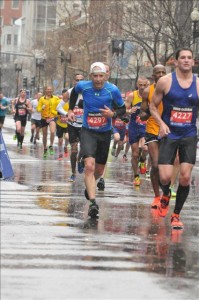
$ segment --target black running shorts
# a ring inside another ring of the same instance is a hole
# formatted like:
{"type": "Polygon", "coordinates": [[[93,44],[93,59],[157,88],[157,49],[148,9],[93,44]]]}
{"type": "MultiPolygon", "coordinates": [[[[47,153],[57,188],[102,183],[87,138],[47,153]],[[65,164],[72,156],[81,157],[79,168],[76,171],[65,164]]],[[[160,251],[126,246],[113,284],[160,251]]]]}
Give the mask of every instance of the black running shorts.
{"type": "Polygon", "coordinates": [[[196,161],[197,140],[197,137],[188,137],[176,140],[168,139],[170,138],[166,137],[161,139],[160,143],[158,164],[167,165],[173,165],[178,149],[179,151],[179,159],[180,163],[189,163],[194,165],[196,161]]]}
{"type": "Polygon", "coordinates": [[[27,120],[27,116],[15,116],[14,118],[15,122],[20,121],[21,122],[21,126],[24,127],[26,126],[27,120]]]}
{"type": "Polygon", "coordinates": [[[70,144],[76,143],[80,142],[81,134],[81,127],[76,127],[69,124],[68,125],[69,141],[70,144]]]}
{"type": "Polygon", "coordinates": [[[93,130],[87,129],[83,127],[82,126],[81,137],[81,150],[83,158],[91,157],[95,158],[96,162],[96,163],[104,165],[106,164],[108,157],[109,150],[111,138],[111,129],[110,131],[102,132],[97,132],[93,130]]]}
{"type": "Polygon", "coordinates": [[[159,142],[159,140],[158,136],[150,133],[147,133],[146,131],[145,136],[145,145],[146,145],[152,142],[159,142]]]}
{"type": "Polygon", "coordinates": [[[68,132],[68,128],[66,127],[62,127],[57,124],[56,125],[56,133],[58,138],[63,138],[64,133],[67,133],[68,132]]]}

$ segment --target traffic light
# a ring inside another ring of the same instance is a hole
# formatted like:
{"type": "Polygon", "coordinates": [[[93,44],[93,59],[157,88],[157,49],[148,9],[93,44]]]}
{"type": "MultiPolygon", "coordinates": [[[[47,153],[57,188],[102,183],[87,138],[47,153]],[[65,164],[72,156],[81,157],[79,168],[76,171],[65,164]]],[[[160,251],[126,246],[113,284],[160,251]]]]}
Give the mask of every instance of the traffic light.
{"type": "Polygon", "coordinates": [[[23,88],[27,89],[27,77],[24,77],[23,80],[23,88]]]}
{"type": "Polygon", "coordinates": [[[31,86],[34,87],[35,87],[35,77],[31,77],[31,86]]]}

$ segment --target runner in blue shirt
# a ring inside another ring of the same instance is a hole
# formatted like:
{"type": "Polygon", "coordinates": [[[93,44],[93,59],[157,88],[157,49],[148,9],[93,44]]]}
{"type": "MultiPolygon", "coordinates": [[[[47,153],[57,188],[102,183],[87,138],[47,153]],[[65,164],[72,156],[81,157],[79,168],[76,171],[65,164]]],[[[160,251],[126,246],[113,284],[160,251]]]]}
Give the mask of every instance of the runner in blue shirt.
{"type": "Polygon", "coordinates": [[[82,156],[84,160],[85,168],[85,175],[84,179],[86,188],[85,192],[85,196],[90,202],[88,214],[91,217],[97,217],[99,208],[95,200],[96,192],[96,180],[102,176],[107,161],[111,138],[112,118],[123,115],[126,111],[124,102],[119,89],[114,85],[106,81],[107,79],[106,72],[106,68],[104,64],[100,62],[96,62],[90,66],[90,81],[80,81],[71,92],[70,103],[68,115],[68,119],[71,121],[75,121],[75,115],[73,110],[78,94],[82,93],[83,99],[83,105],[84,111],[83,118],[83,122],[81,134],[81,146],[82,156]],[[118,108],[113,113],[113,104],[118,108]]]}

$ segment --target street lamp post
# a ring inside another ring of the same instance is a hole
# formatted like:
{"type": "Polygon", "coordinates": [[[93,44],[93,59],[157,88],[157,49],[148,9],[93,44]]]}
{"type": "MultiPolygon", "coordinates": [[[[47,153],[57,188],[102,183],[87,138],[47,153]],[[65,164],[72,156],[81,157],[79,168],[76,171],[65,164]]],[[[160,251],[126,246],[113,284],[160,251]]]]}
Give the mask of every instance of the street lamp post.
{"type": "Polygon", "coordinates": [[[64,66],[64,74],[63,85],[64,89],[66,86],[66,82],[67,68],[67,64],[70,63],[71,63],[71,54],[69,53],[65,55],[64,51],[61,50],[61,52],[60,59],[62,64],[63,62],[64,66]]]}
{"type": "Polygon", "coordinates": [[[122,40],[112,40],[112,54],[116,53],[117,61],[117,65],[115,83],[116,87],[118,85],[119,69],[119,61],[120,55],[123,56],[124,52],[124,43],[126,43],[122,40]]]}
{"type": "Polygon", "coordinates": [[[192,29],[193,37],[193,50],[195,58],[195,66],[193,67],[193,71],[195,71],[198,75],[199,71],[198,69],[199,51],[198,46],[199,30],[198,26],[199,22],[199,12],[197,8],[194,8],[191,14],[191,18],[193,25],[192,29]]]}
{"type": "Polygon", "coordinates": [[[38,68],[38,74],[37,89],[38,93],[40,90],[41,73],[41,69],[42,71],[44,68],[45,59],[43,58],[36,58],[36,68],[38,68]]]}
{"type": "Polygon", "coordinates": [[[15,73],[17,74],[16,81],[16,98],[18,96],[19,86],[19,73],[22,72],[22,64],[15,63],[15,73]]]}
{"type": "Polygon", "coordinates": [[[194,8],[191,14],[191,19],[193,23],[193,41],[195,45],[196,39],[197,38],[199,37],[199,33],[198,26],[197,27],[199,20],[199,12],[197,8],[194,8]]]}

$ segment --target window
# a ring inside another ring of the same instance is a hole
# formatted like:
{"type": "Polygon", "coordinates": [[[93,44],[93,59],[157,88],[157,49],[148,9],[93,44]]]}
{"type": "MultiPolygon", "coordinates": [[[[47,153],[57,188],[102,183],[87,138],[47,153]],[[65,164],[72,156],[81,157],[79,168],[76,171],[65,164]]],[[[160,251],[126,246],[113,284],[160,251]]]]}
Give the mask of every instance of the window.
{"type": "Polygon", "coordinates": [[[7,45],[11,45],[11,34],[7,34],[7,45]]]}
{"type": "Polygon", "coordinates": [[[14,34],[14,46],[17,46],[18,44],[18,35],[16,34],[14,34]]]}
{"type": "Polygon", "coordinates": [[[12,8],[16,9],[19,8],[19,0],[12,0],[12,8]]]}
{"type": "Polygon", "coordinates": [[[0,9],[3,9],[4,7],[4,0],[0,0],[0,9]]]}
{"type": "Polygon", "coordinates": [[[4,17],[0,16],[0,26],[3,26],[3,18],[4,17]]]}

